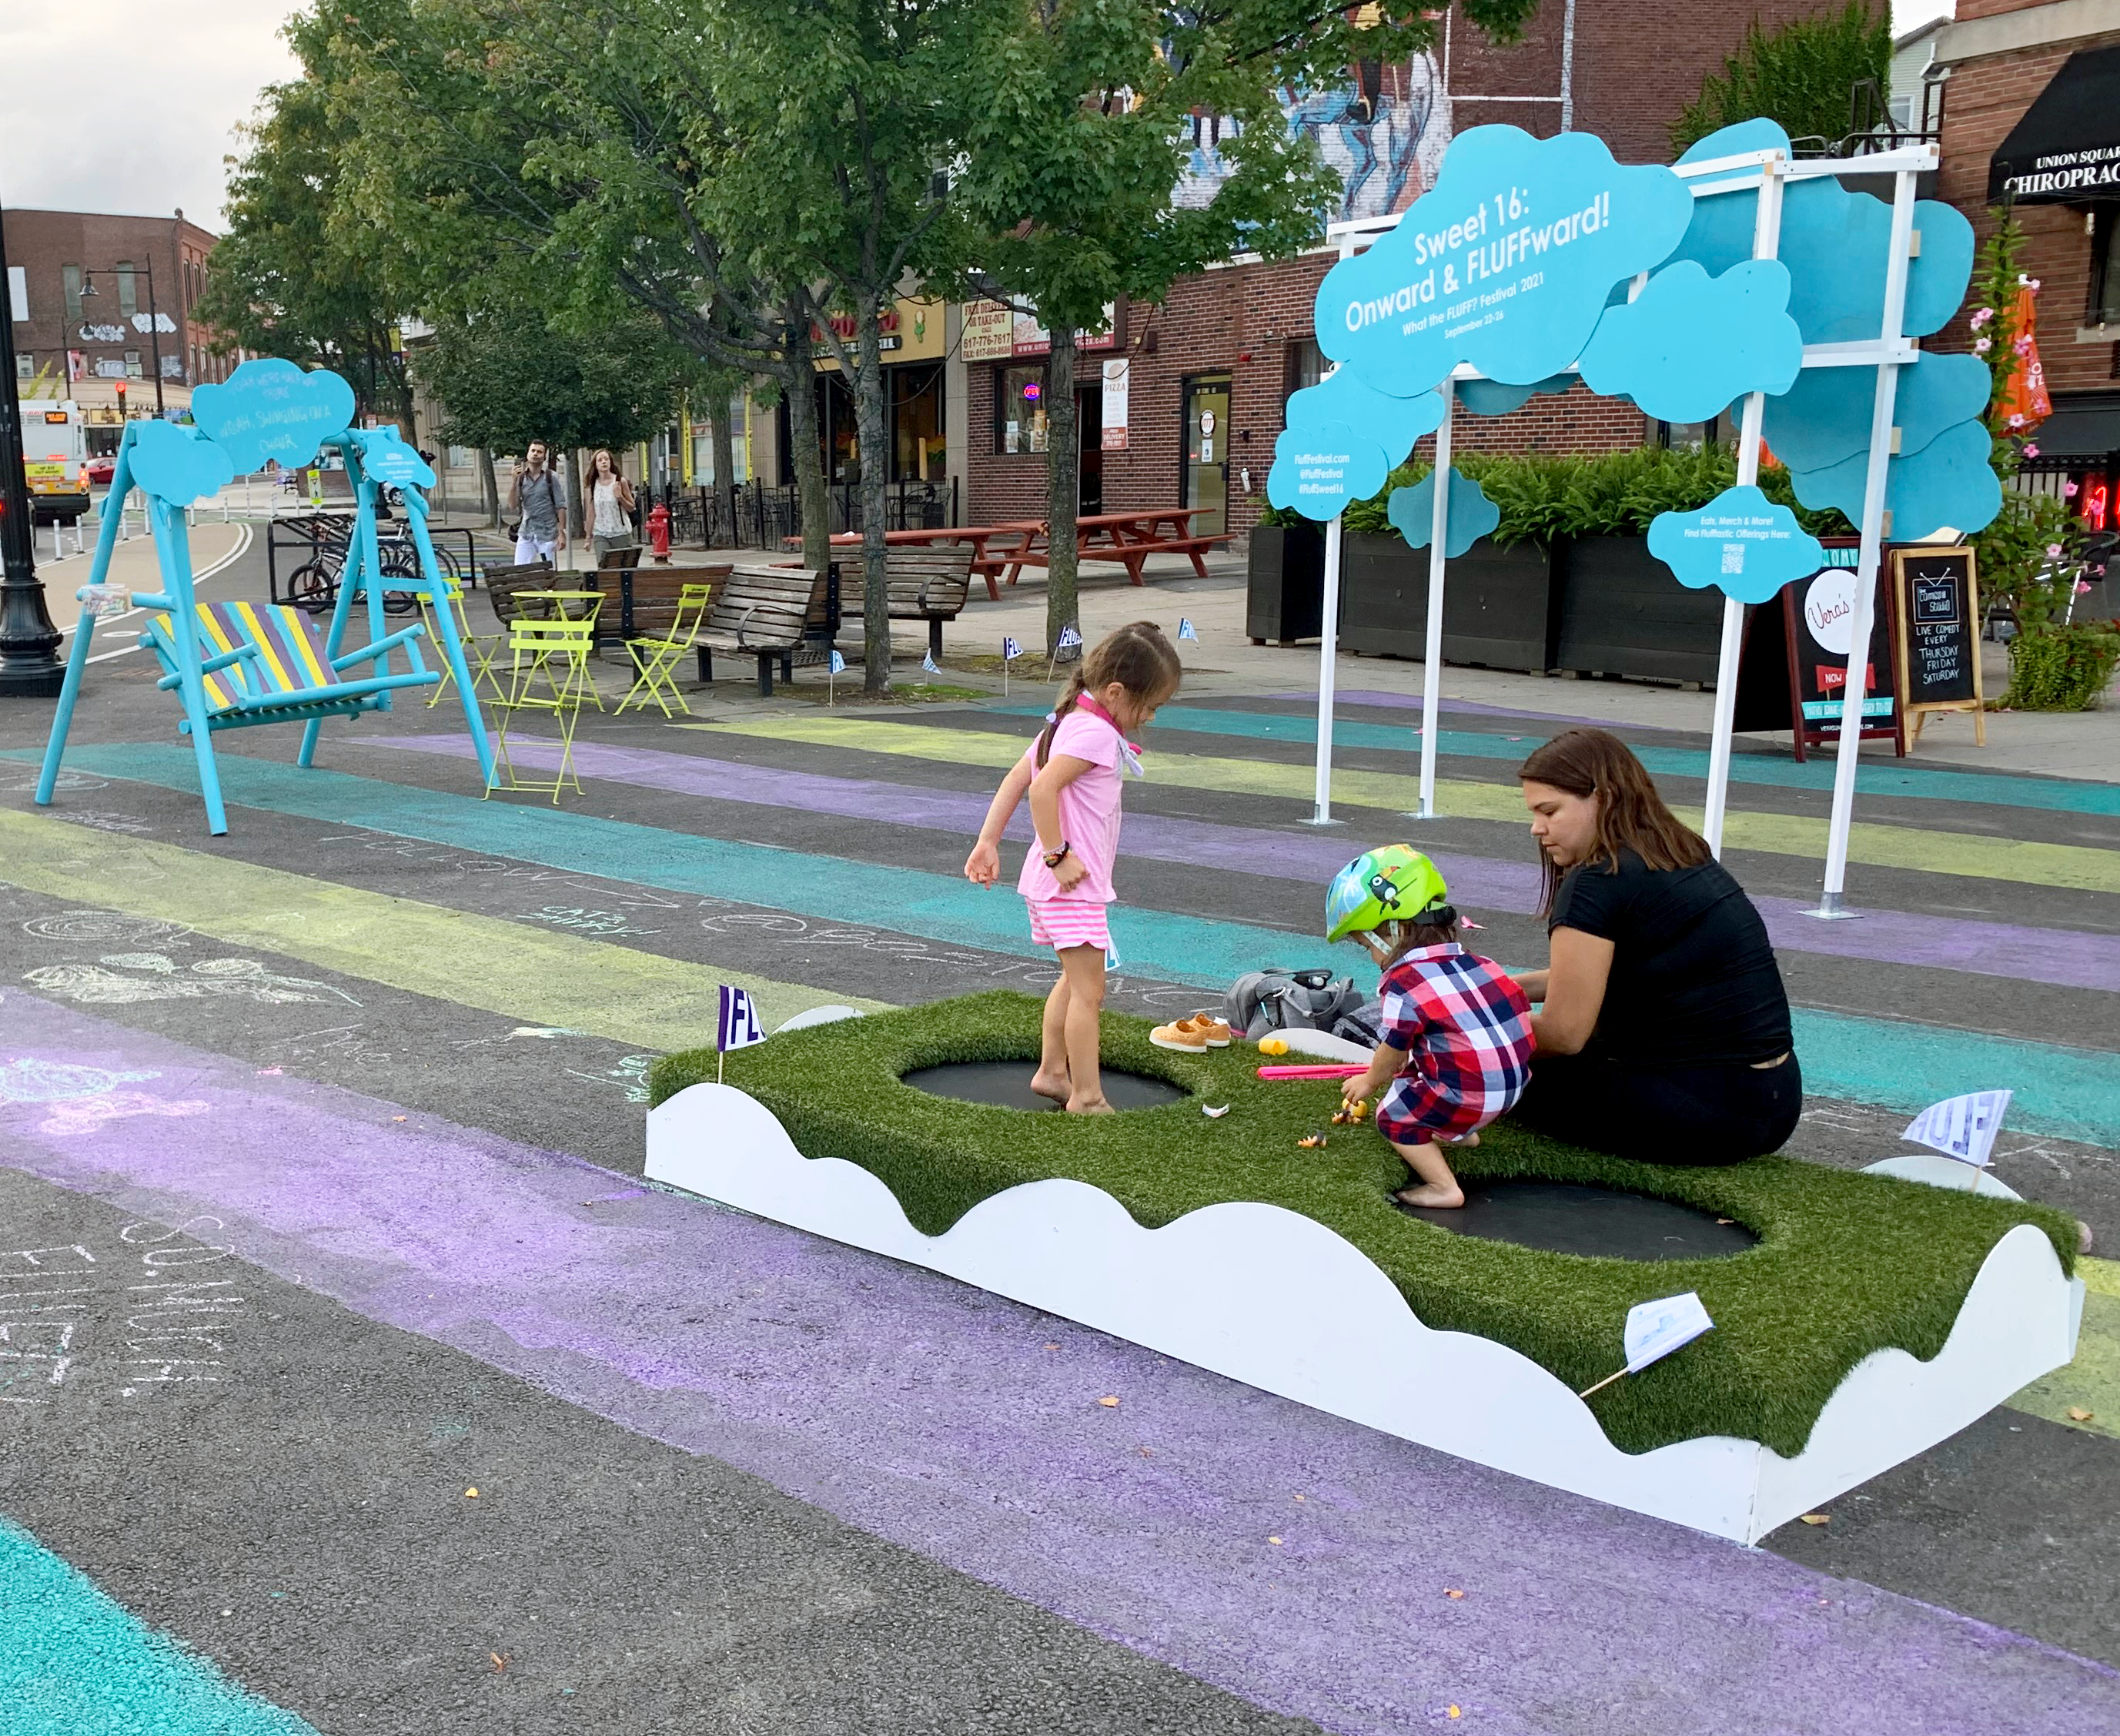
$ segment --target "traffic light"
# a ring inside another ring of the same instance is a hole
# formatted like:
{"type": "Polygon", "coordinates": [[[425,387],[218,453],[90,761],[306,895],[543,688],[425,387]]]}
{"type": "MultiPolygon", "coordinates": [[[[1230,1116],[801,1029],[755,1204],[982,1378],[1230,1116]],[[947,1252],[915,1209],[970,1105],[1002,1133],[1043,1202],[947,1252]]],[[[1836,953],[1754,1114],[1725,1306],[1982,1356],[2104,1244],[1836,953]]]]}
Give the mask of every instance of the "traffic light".
{"type": "Polygon", "coordinates": [[[128,384],[122,379],[114,382],[118,412],[121,423],[126,419],[128,384]]]}

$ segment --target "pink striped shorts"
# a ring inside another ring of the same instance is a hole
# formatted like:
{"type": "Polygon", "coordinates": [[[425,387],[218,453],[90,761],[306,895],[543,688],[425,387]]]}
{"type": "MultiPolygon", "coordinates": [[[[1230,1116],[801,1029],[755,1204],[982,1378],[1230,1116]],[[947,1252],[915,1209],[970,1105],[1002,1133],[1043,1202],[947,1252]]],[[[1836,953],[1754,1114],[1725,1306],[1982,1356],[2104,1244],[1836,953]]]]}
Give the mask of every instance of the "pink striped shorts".
{"type": "Polygon", "coordinates": [[[1064,898],[1026,899],[1033,941],[1059,950],[1089,945],[1109,952],[1110,943],[1106,905],[1103,902],[1064,898]]]}

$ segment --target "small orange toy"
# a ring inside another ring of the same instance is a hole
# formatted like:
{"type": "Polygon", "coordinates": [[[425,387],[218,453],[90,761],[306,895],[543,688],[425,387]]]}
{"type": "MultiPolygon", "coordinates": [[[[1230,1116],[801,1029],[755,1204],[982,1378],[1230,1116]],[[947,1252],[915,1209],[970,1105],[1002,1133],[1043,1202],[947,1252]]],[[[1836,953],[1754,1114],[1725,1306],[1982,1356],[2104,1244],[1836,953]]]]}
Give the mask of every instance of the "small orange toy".
{"type": "Polygon", "coordinates": [[[1324,1148],[1327,1144],[1327,1135],[1322,1131],[1301,1137],[1297,1143],[1299,1148],[1311,1150],[1324,1148]]]}
{"type": "Polygon", "coordinates": [[[1332,1112],[1330,1119],[1332,1125],[1346,1126],[1360,1124],[1366,1119],[1369,1115],[1369,1106],[1366,1100],[1356,1100],[1350,1102],[1343,1101],[1341,1106],[1332,1112]]]}

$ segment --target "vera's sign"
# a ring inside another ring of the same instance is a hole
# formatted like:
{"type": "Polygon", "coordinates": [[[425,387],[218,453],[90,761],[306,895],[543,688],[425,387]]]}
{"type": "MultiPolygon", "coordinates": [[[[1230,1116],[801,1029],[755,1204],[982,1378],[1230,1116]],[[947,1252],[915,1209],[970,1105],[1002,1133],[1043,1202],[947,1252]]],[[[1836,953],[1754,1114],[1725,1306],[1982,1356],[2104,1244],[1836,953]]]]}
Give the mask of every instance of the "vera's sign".
{"type": "Polygon", "coordinates": [[[1685,236],[1694,202],[1685,184],[1666,167],[1618,165],[1602,142],[1583,133],[1539,140],[1513,127],[1486,126],[1463,133],[1453,142],[1435,186],[1373,248],[1337,264],[1321,286],[1315,310],[1317,342],[1328,357],[1355,364],[1373,386],[1406,396],[1432,388],[1462,361],[1496,381],[1528,384],[1570,365],[1583,349],[1616,285],[1661,263],[1685,236]]]}

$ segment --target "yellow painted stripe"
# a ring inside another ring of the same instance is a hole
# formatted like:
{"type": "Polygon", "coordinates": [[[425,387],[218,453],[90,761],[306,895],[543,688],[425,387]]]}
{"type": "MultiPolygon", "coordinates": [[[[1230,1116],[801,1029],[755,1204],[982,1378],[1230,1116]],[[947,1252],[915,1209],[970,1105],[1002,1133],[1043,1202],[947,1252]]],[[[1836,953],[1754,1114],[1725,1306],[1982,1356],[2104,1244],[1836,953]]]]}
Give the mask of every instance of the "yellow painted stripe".
{"type": "Polygon", "coordinates": [[[304,613],[292,607],[279,607],[274,611],[281,623],[282,638],[297,650],[309,675],[308,685],[328,686],[343,678],[321,658],[323,648],[319,633],[304,613]]]}
{"type": "MultiPolygon", "coordinates": [[[[1851,829],[1850,859],[1869,865],[2103,892],[2120,892],[2120,851],[1858,822],[1851,829]]],[[[1014,764],[1026,744],[1023,736],[860,718],[794,717],[676,727],[1000,769],[1014,764]]],[[[1309,802],[1314,782],[1310,767],[1280,762],[1169,752],[1159,748],[1144,757],[1151,783],[1309,802]]],[[[1732,811],[1726,818],[1725,841],[1732,849],[1823,860],[1829,824],[1822,817],[1732,811]]],[[[1523,824],[1527,817],[1515,786],[1439,778],[1437,804],[1444,816],[1523,824]]],[[[1406,812],[1418,806],[1419,785],[1414,776],[1337,767],[1332,781],[1334,800],[1346,805],[1406,812]]],[[[1700,823],[1699,809],[1675,809],[1689,824],[1700,823]]]]}
{"type": "Polygon", "coordinates": [[[653,1051],[713,1044],[718,1015],[717,984],[724,981],[752,991],[769,1026],[827,1002],[876,1011],[886,1004],[653,954],[412,900],[393,897],[132,837],[106,834],[44,817],[0,809],[0,883],[133,915],[182,924],[230,944],[265,951],[359,979],[540,1025],[562,1026],[653,1051]]]}
{"type": "Polygon", "coordinates": [[[296,680],[275,649],[272,638],[253,604],[246,601],[239,601],[231,605],[246,626],[248,640],[258,648],[264,668],[269,671],[278,692],[291,692],[308,683],[296,680]]]}
{"type": "Polygon", "coordinates": [[[2040,1379],[2008,1400],[2009,1407],[2081,1431],[2120,1438],[2120,1262],[2082,1256],[2075,1268],[2088,1290],[2076,1357],[2070,1364],[2040,1379]]]}

